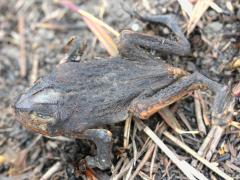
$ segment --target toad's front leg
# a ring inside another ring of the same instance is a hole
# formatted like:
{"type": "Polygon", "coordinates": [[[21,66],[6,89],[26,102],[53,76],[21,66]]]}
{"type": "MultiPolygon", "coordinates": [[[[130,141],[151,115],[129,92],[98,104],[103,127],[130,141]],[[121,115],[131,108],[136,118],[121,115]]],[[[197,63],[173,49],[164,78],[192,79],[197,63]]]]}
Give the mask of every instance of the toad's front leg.
{"type": "Polygon", "coordinates": [[[92,141],[96,144],[97,150],[97,155],[93,157],[89,156],[86,157],[87,165],[92,168],[97,167],[102,170],[104,170],[110,168],[112,163],[111,162],[112,141],[112,135],[110,131],[103,129],[89,129],[79,134],[74,133],[74,135],[69,135],[73,138],[80,139],[87,139],[92,141]]]}
{"type": "MultiPolygon", "coordinates": [[[[158,91],[154,91],[151,89],[144,92],[137,98],[133,101],[130,107],[130,111],[137,117],[141,119],[146,119],[163,108],[179,100],[183,97],[187,95],[194,90],[199,89],[204,89],[208,88],[216,94],[214,102],[212,115],[217,116],[215,115],[223,114],[225,109],[226,104],[231,101],[226,101],[228,96],[229,96],[230,92],[228,87],[217,83],[211,80],[196,71],[195,73],[186,76],[181,78],[167,87],[158,91]]],[[[219,124],[222,122],[216,122],[219,124]]]]}

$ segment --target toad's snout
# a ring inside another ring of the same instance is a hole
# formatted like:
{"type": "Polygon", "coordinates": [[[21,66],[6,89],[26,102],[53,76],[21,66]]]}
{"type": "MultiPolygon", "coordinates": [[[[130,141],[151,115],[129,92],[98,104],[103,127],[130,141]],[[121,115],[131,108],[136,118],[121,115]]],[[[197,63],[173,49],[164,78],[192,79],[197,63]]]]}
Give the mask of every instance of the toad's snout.
{"type": "Polygon", "coordinates": [[[14,99],[12,106],[13,110],[14,108],[15,113],[22,112],[22,111],[26,112],[30,112],[31,109],[33,104],[32,104],[30,100],[29,102],[28,96],[26,94],[22,94],[18,96],[14,99]]]}

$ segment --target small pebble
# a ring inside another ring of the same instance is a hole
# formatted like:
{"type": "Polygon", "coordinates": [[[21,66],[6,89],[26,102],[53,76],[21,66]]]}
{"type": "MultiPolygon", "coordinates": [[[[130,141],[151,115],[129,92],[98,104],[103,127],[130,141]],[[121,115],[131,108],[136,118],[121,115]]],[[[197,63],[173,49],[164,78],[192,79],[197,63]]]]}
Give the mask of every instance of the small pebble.
{"type": "Polygon", "coordinates": [[[229,153],[225,153],[224,155],[219,157],[218,160],[218,162],[222,162],[230,159],[230,154],[229,153]]]}
{"type": "Polygon", "coordinates": [[[139,31],[140,28],[138,24],[134,23],[134,25],[133,23],[131,27],[132,31],[139,31]]]}

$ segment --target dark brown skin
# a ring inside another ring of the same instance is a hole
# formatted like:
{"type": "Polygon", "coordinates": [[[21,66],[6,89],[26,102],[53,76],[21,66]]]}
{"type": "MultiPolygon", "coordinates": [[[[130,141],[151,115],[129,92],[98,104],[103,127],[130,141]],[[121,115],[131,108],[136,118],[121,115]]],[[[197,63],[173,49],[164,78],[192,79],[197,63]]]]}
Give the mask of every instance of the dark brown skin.
{"type": "Polygon", "coordinates": [[[174,103],[194,90],[209,88],[216,93],[216,97],[213,107],[213,117],[223,116],[223,111],[227,116],[226,108],[232,100],[229,88],[219,84],[211,80],[197,72],[189,74],[184,71],[161,62],[157,61],[147,53],[144,49],[152,49],[166,53],[181,55],[186,55],[190,53],[190,45],[171,16],[156,16],[154,17],[140,17],[141,20],[166,24],[178,37],[178,42],[172,41],[159,37],[152,36],[126,31],[122,32],[119,44],[120,57],[76,62],[71,62],[75,58],[74,50],[69,57],[69,62],[57,65],[55,69],[49,74],[41,78],[29,89],[26,92],[19,96],[13,106],[15,110],[18,120],[27,128],[39,133],[50,136],[66,136],[72,138],[84,138],[92,140],[96,144],[98,153],[96,157],[87,157],[86,159],[89,166],[104,169],[109,168],[111,164],[111,149],[112,145],[111,134],[108,130],[98,128],[105,124],[110,124],[124,121],[127,117],[132,115],[141,119],[147,119],[162,108],[174,103]]]}

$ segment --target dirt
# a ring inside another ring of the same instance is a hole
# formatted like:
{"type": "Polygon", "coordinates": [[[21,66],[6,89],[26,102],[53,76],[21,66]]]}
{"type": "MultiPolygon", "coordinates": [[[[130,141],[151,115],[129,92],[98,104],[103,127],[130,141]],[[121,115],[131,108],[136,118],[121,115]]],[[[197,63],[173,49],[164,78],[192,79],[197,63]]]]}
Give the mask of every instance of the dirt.
{"type": "MultiPolygon", "coordinates": [[[[93,57],[105,57],[109,56],[104,48],[97,40],[84,23],[79,14],[74,13],[51,1],[25,1],[21,0],[15,1],[0,1],[0,118],[0,179],[6,179],[11,176],[20,179],[39,179],[57,162],[61,162],[61,168],[52,175],[52,179],[77,179],[86,178],[86,171],[82,160],[85,156],[94,152],[95,146],[87,141],[65,139],[61,138],[55,139],[40,136],[28,131],[17,122],[11,108],[14,97],[31,85],[38,77],[42,76],[48,72],[65,57],[64,46],[72,36],[78,36],[87,41],[88,46],[84,58],[89,60],[93,57]],[[21,78],[20,69],[20,55],[21,51],[20,46],[19,20],[21,16],[24,20],[25,24],[23,28],[25,40],[26,62],[26,75],[21,78]],[[49,28],[43,27],[43,21],[53,26],[49,28]]],[[[235,84],[240,80],[239,68],[231,69],[227,68],[228,64],[235,59],[240,57],[240,1],[231,1],[233,6],[233,12],[228,8],[224,0],[220,0],[215,3],[225,11],[221,14],[210,8],[205,13],[198,25],[188,38],[192,47],[192,56],[185,57],[169,56],[160,57],[161,54],[153,52],[156,57],[163,59],[169,63],[182,68],[191,72],[198,71],[218,82],[226,84],[235,84]]],[[[132,9],[137,3],[107,0],[101,1],[87,1],[74,2],[82,9],[98,17],[118,31],[125,29],[135,30],[151,34],[158,34],[168,37],[172,35],[167,28],[160,26],[153,26],[139,21],[130,16],[127,11],[132,9]]],[[[240,167],[240,144],[239,129],[229,128],[219,144],[218,151],[221,144],[225,143],[228,149],[222,156],[216,151],[213,161],[219,163],[222,169],[233,177],[240,178],[239,171],[223,164],[229,161],[236,166],[240,167]]],[[[163,1],[151,1],[148,6],[141,1],[137,4],[143,14],[149,12],[157,14],[175,13],[181,17],[180,23],[185,31],[187,21],[177,1],[163,1]]],[[[184,112],[192,127],[196,127],[193,98],[189,97],[180,103],[178,108],[184,112]]],[[[114,134],[114,165],[118,162],[117,154],[121,149],[123,138],[118,135],[123,133],[123,124],[117,124],[111,128],[114,134]]],[[[162,179],[181,179],[185,177],[175,166],[170,163],[168,169],[171,175],[165,175],[162,179]]],[[[159,166],[155,172],[156,178],[162,176],[166,170],[166,156],[158,158],[159,166]]],[[[202,143],[203,137],[199,136],[193,140],[185,143],[197,150],[202,143]]],[[[207,101],[212,99],[211,93],[207,91],[202,93],[208,105],[209,113],[212,104],[207,101]]],[[[96,171],[99,177],[105,178],[111,175],[111,170],[104,172],[96,171]]],[[[208,177],[219,177],[204,168],[203,172],[208,177]]],[[[186,159],[191,160],[190,156],[180,150],[176,150],[186,159]]],[[[150,119],[150,124],[159,121],[159,115],[150,119]]],[[[132,151],[126,151],[130,159],[134,156],[132,151]]],[[[148,168],[142,171],[149,172],[148,168]]],[[[162,155],[161,151],[157,152],[162,155]]]]}

